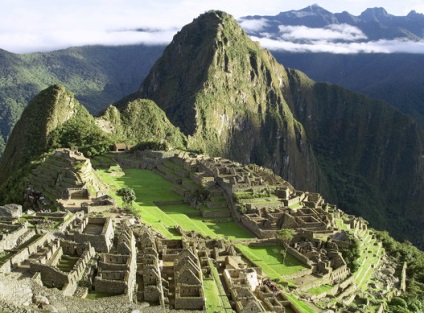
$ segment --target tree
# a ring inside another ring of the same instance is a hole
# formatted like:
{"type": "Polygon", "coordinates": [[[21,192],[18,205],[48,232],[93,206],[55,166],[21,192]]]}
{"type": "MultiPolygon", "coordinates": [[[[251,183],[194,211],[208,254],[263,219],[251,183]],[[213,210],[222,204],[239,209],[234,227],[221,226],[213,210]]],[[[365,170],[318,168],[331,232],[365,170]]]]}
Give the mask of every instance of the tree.
{"type": "Polygon", "coordinates": [[[131,207],[132,206],[132,202],[136,200],[136,196],[134,190],[130,188],[122,188],[118,190],[117,194],[122,197],[123,202],[125,203],[127,207],[131,207]]]}
{"type": "Polygon", "coordinates": [[[294,235],[294,230],[292,229],[281,229],[276,232],[277,238],[283,241],[283,248],[284,248],[281,252],[281,253],[283,256],[283,264],[285,263],[285,259],[287,254],[287,247],[291,240],[293,239],[294,235]]]}

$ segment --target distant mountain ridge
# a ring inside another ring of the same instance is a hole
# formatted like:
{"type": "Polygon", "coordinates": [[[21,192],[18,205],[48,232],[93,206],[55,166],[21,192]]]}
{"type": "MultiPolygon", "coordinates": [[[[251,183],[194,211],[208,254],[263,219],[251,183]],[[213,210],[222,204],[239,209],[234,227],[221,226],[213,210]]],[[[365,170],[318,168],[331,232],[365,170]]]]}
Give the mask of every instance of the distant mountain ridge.
{"type": "Polygon", "coordinates": [[[270,49],[278,61],[288,67],[301,70],[317,81],[334,83],[349,89],[363,93],[370,97],[383,100],[390,104],[402,112],[409,114],[424,127],[424,75],[424,15],[413,11],[405,16],[394,16],[382,8],[368,8],[360,16],[355,16],[347,12],[337,13],[332,13],[317,5],[313,5],[303,9],[282,12],[274,16],[247,16],[239,19],[246,32],[257,40],[270,38],[278,42],[299,43],[303,44],[292,50],[276,47],[270,49]],[[323,39],[328,34],[326,48],[322,53],[320,49],[309,50],[314,44],[321,45],[320,37],[324,31],[323,39]],[[335,49],[341,41],[346,44],[344,53],[338,54],[335,49]],[[366,52],[366,47],[374,45],[375,42],[380,52],[366,52]],[[388,53],[392,47],[396,52],[396,47],[404,47],[403,52],[388,53]],[[362,52],[349,48],[351,43],[356,47],[361,47],[365,48],[362,52]],[[296,33],[302,36],[296,38],[296,33]],[[290,34],[288,38],[286,31],[290,34]]]}
{"type": "Polygon", "coordinates": [[[280,25],[301,26],[306,26],[312,28],[321,28],[335,24],[347,24],[358,28],[366,35],[368,40],[373,40],[403,38],[418,40],[424,39],[424,14],[422,14],[412,11],[406,16],[397,16],[390,14],[383,8],[368,8],[357,17],[345,11],[341,13],[332,13],[315,4],[300,10],[293,10],[280,13],[274,16],[248,16],[240,18],[241,22],[245,21],[260,20],[266,22],[259,31],[248,30],[248,34],[262,37],[265,32],[272,37],[278,35],[280,25]]]}
{"type": "Polygon", "coordinates": [[[25,54],[14,54],[0,49],[0,156],[3,150],[2,146],[11,132],[14,125],[20,117],[23,110],[29,101],[42,90],[53,84],[60,83],[73,92],[78,100],[83,102],[89,111],[96,114],[102,111],[109,105],[130,93],[136,91],[141,82],[163,50],[163,46],[151,46],[137,45],[116,47],[94,46],[79,47],[50,52],[25,54]]]}

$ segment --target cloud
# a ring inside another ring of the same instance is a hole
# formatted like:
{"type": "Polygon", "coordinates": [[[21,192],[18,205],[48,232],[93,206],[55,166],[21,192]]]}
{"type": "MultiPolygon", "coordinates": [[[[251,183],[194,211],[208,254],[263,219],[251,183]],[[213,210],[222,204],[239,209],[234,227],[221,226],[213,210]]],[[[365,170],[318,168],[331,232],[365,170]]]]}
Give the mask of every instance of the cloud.
{"type": "Polygon", "coordinates": [[[262,30],[267,26],[268,26],[268,20],[263,18],[259,18],[261,19],[256,19],[252,20],[242,19],[239,21],[239,25],[245,30],[248,32],[258,32],[262,30]]]}
{"type": "Polygon", "coordinates": [[[107,31],[99,30],[93,30],[89,31],[75,29],[77,30],[59,31],[51,31],[40,34],[35,34],[31,32],[24,32],[16,33],[12,35],[8,34],[0,33],[0,42],[2,42],[1,48],[10,51],[17,53],[25,53],[35,51],[50,51],[53,49],[61,49],[74,46],[95,45],[103,45],[112,46],[138,44],[155,45],[161,45],[170,43],[177,30],[146,30],[142,31],[130,30],[107,31]]]}
{"type": "Polygon", "coordinates": [[[359,28],[346,24],[332,24],[322,28],[312,28],[304,26],[295,26],[279,25],[279,35],[281,39],[290,40],[313,40],[311,41],[320,40],[332,40],[355,41],[361,40],[367,38],[359,28]]]}
{"type": "Polygon", "coordinates": [[[262,46],[271,50],[280,50],[290,52],[304,52],[323,53],[346,54],[369,53],[424,53],[424,41],[389,40],[368,41],[356,42],[336,42],[324,40],[318,40],[306,43],[280,40],[276,40],[271,38],[266,38],[250,37],[254,40],[259,42],[262,46]]]}

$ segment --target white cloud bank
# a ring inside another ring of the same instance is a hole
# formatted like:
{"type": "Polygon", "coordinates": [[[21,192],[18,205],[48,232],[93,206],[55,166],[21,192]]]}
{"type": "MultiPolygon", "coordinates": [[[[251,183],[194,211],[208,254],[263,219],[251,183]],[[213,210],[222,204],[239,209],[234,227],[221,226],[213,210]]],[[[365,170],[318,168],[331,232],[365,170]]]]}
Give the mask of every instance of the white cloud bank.
{"type": "Polygon", "coordinates": [[[314,41],[319,40],[332,40],[355,41],[361,40],[367,38],[359,28],[346,24],[332,24],[322,28],[312,28],[304,26],[293,26],[279,25],[279,34],[281,39],[290,40],[310,40],[314,41]]]}
{"type": "Polygon", "coordinates": [[[268,24],[268,23],[267,19],[263,18],[259,18],[261,19],[256,19],[252,20],[244,19],[240,21],[239,20],[239,24],[245,31],[250,32],[258,32],[264,29],[268,24]]]}
{"type": "MultiPolygon", "coordinates": [[[[415,41],[403,39],[386,40],[370,41],[364,33],[359,28],[346,24],[335,24],[329,25],[323,28],[312,28],[304,26],[297,26],[279,25],[279,34],[272,34],[260,31],[264,29],[262,25],[266,25],[266,21],[262,21],[257,24],[251,23],[247,25],[260,35],[251,37],[254,41],[258,41],[262,46],[271,50],[276,50],[301,53],[303,52],[345,54],[370,53],[403,53],[424,54],[424,41],[415,41]]],[[[249,27],[244,30],[250,31],[249,27]]],[[[244,26],[244,22],[240,25],[244,26]]]]}
{"type": "MultiPolygon", "coordinates": [[[[59,0],[1,0],[0,21],[0,48],[17,53],[48,51],[75,46],[99,44],[103,45],[154,44],[168,44],[176,32],[184,25],[190,22],[200,14],[208,10],[217,9],[225,11],[237,18],[248,15],[266,15],[271,16],[283,11],[302,9],[312,3],[308,0],[300,0],[295,3],[286,1],[265,0],[261,1],[239,0],[205,0],[201,1],[189,0],[77,0],[70,1],[59,0]],[[142,32],[133,31],[136,29],[148,29],[142,32]]],[[[368,48],[360,41],[362,34],[355,29],[344,26],[333,26],[322,30],[315,30],[306,28],[282,27],[279,38],[265,38],[259,39],[265,47],[293,51],[350,51],[344,53],[353,53],[358,50],[365,51],[382,51],[406,50],[424,54],[421,43],[386,43],[380,42],[374,43],[368,48]],[[336,39],[350,42],[333,44],[336,39]],[[299,38],[308,42],[299,43],[299,38]]],[[[392,14],[407,14],[412,8],[424,13],[423,0],[410,0],[389,2],[381,0],[349,0],[343,1],[313,0],[330,12],[340,12],[346,10],[357,15],[368,7],[383,6],[392,14]]],[[[262,32],[268,24],[265,18],[257,21],[243,21],[242,25],[246,30],[262,32]]]]}
{"type": "Polygon", "coordinates": [[[268,38],[250,37],[254,40],[259,42],[262,46],[271,50],[279,50],[291,52],[302,52],[325,53],[345,54],[368,53],[411,53],[424,54],[424,41],[414,42],[416,41],[392,40],[384,40],[360,42],[336,42],[324,40],[318,40],[306,43],[280,40],[268,38]]]}
{"type": "Polygon", "coordinates": [[[1,48],[5,50],[17,53],[24,53],[32,51],[48,51],[65,48],[73,46],[96,45],[116,46],[123,45],[139,44],[154,45],[160,45],[170,43],[177,30],[173,29],[169,30],[147,30],[143,31],[127,30],[110,31],[100,30],[84,30],[74,29],[76,30],[42,32],[42,34],[35,34],[31,32],[23,32],[11,34],[5,33],[0,33],[1,48]]]}

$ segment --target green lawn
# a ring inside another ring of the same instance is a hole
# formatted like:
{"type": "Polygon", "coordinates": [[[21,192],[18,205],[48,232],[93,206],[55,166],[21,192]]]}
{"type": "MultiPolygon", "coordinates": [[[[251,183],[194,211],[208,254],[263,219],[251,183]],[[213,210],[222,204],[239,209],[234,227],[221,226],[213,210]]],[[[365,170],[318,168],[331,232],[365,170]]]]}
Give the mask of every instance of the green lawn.
{"type": "Polygon", "coordinates": [[[313,295],[319,295],[325,292],[326,292],[330,291],[333,287],[333,286],[325,284],[326,285],[323,285],[309,289],[307,292],[313,295]]]}
{"type": "Polygon", "coordinates": [[[204,290],[206,302],[206,312],[211,313],[217,313],[222,312],[223,309],[222,306],[219,294],[218,289],[213,279],[204,279],[203,282],[204,286],[204,290]]]}
{"type": "Polygon", "coordinates": [[[180,226],[185,230],[189,231],[193,230],[207,236],[214,237],[224,237],[242,239],[253,238],[253,235],[243,229],[234,222],[215,222],[211,219],[204,220],[201,216],[192,216],[201,213],[186,204],[168,205],[158,207],[152,202],[159,202],[178,201],[183,200],[182,196],[173,191],[173,184],[162,177],[151,171],[139,169],[125,169],[125,173],[119,174],[119,172],[108,173],[108,171],[102,170],[97,171],[100,177],[111,186],[111,194],[117,198],[119,204],[122,204],[121,198],[116,196],[116,191],[121,188],[126,187],[132,188],[136,194],[137,200],[133,205],[135,213],[141,216],[143,222],[152,226],[168,238],[173,238],[177,236],[167,228],[176,226],[180,226]]]}
{"type": "Polygon", "coordinates": [[[289,299],[291,303],[293,303],[300,312],[305,313],[316,313],[316,311],[309,306],[309,305],[304,302],[300,300],[295,296],[291,294],[287,293],[285,293],[285,296],[289,299]]]}
{"type": "Polygon", "coordinates": [[[250,247],[239,244],[237,246],[243,253],[247,258],[261,267],[267,276],[271,279],[281,279],[281,276],[285,275],[289,275],[306,269],[306,267],[302,264],[299,261],[289,254],[287,254],[284,264],[282,256],[280,252],[282,246],[274,245],[276,246],[260,247],[250,247]]]}
{"type": "Polygon", "coordinates": [[[211,269],[211,273],[213,278],[212,280],[204,280],[204,284],[206,300],[206,308],[207,312],[220,312],[218,313],[225,312],[232,313],[233,311],[230,303],[228,297],[227,297],[220,279],[219,274],[216,268],[209,259],[209,265],[211,269]]]}

